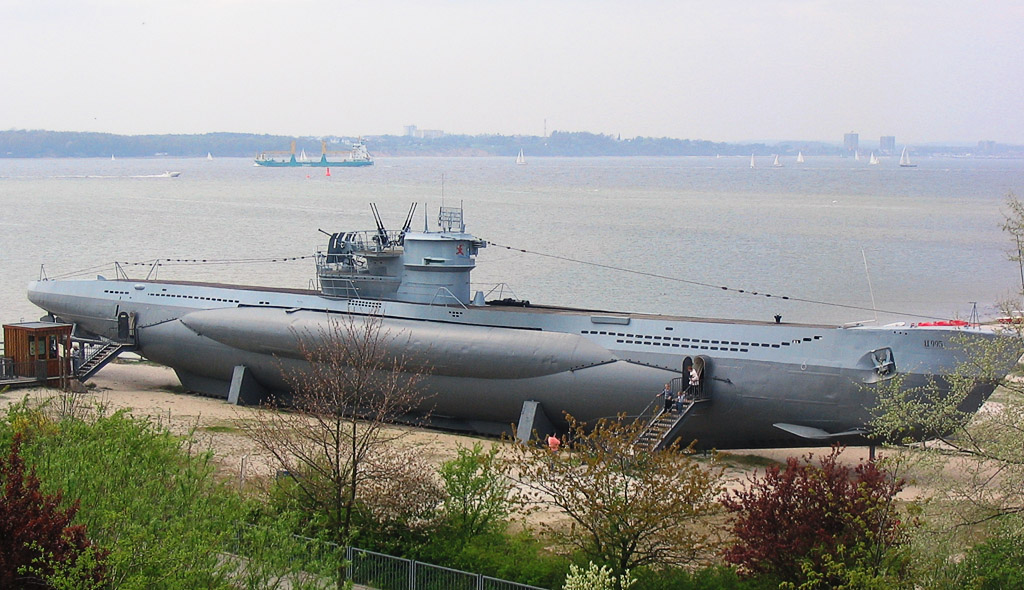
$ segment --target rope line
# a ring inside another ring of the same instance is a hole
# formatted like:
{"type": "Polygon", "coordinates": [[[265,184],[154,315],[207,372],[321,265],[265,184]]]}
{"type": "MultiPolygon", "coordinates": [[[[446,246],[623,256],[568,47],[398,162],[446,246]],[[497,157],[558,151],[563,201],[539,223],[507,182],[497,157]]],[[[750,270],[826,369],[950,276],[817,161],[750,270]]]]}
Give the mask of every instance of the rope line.
{"type": "Polygon", "coordinates": [[[669,281],[741,294],[799,302],[831,307],[863,311],[877,312],[924,319],[940,320],[945,319],[940,317],[853,305],[784,295],[777,295],[746,289],[741,289],[671,276],[601,263],[575,259],[555,254],[527,250],[497,243],[487,240],[488,245],[526,254],[601,268],[669,281]]]}
{"type": "Polygon", "coordinates": [[[204,265],[249,264],[257,263],[261,264],[287,262],[311,259],[317,257],[314,255],[297,256],[268,258],[218,259],[157,258],[152,260],[131,262],[132,261],[116,261],[56,275],[49,278],[56,280],[74,277],[106,269],[112,264],[123,267],[150,267],[204,265]]]}
{"type": "MultiPolygon", "coordinates": [[[[502,244],[488,240],[489,245],[515,252],[605,269],[700,287],[753,296],[758,296],[844,309],[882,313],[923,319],[942,320],[942,317],[875,308],[858,305],[840,303],[786,295],[780,295],[720,285],[596,262],[581,260],[555,254],[533,251],[502,244]]],[[[296,256],[271,258],[215,259],[160,258],[141,262],[132,262],[126,261],[113,263],[122,266],[141,266],[152,267],[171,266],[276,263],[313,259],[315,255],[296,256]]],[[[68,278],[106,268],[106,264],[53,276],[54,279],[68,278]]]]}

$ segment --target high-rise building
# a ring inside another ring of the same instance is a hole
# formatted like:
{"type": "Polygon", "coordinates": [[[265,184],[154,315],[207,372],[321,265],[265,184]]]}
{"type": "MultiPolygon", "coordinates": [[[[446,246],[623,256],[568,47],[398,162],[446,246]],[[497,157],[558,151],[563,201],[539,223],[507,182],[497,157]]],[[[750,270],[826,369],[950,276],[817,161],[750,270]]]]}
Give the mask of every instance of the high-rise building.
{"type": "Polygon", "coordinates": [[[855,154],[859,149],[859,134],[851,132],[844,135],[844,149],[847,154],[855,154]]]}
{"type": "Polygon", "coordinates": [[[888,155],[895,153],[895,136],[880,136],[879,147],[881,153],[888,155]]]}

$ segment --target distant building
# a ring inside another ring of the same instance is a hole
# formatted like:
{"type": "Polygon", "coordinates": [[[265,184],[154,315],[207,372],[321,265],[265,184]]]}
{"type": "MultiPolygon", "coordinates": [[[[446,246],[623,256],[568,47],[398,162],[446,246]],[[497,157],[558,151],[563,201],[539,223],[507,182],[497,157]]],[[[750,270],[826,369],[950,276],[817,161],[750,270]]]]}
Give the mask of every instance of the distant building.
{"type": "Polygon", "coordinates": [[[983,140],[978,142],[977,152],[981,155],[992,155],[996,153],[997,149],[997,145],[995,141],[983,140]]]}
{"type": "Polygon", "coordinates": [[[895,153],[896,147],[895,136],[881,136],[879,142],[879,148],[881,153],[888,155],[895,153]]]}
{"type": "Polygon", "coordinates": [[[430,139],[435,139],[444,137],[445,134],[443,130],[436,130],[420,129],[415,125],[408,125],[404,127],[406,137],[410,137],[430,139]]]}
{"type": "Polygon", "coordinates": [[[852,154],[856,153],[859,149],[859,133],[851,133],[844,134],[844,149],[847,154],[852,154]]]}

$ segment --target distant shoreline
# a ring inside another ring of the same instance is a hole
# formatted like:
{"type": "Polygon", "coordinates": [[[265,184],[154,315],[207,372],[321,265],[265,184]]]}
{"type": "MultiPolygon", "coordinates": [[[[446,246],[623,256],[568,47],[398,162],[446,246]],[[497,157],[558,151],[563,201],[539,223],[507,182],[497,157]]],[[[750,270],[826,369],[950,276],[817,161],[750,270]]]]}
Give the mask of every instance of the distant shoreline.
{"type": "MultiPolygon", "coordinates": [[[[528,157],[571,157],[748,156],[796,156],[799,152],[806,156],[842,156],[852,154],[838,144],[818,141],[782,141],[775,143],[734,143],[684,139],[639,137],[624,139],[610,135],[581,132],[552,132],[549,136],[443,135],[424,137],[386,135],[355,137],[346,136],[300,137],[236,133],[141,135],[123,135],[89,132],[65,132],[38,130],[0,130],[0,158],[58,158],[163,157],[170,158],[221,157],[255,157],[259,152],[287,154],[293,141],[297,152],[317,157],[321,152],[321,142],[326,142],[328,151],[348,151],[354,142],[362,140],[374,157],[514,157],[521,149],[528,157]]],[[[935,156],[1005,158],[1024,158],[1024,146],[980,142],[977,146],[949,145],[910,146],[915,157],[935,156]]],[[[899,155],[878,149],[877,142],[866,141],[856,151],[864,157],[873,152],[883,156],[899,155]]]]}

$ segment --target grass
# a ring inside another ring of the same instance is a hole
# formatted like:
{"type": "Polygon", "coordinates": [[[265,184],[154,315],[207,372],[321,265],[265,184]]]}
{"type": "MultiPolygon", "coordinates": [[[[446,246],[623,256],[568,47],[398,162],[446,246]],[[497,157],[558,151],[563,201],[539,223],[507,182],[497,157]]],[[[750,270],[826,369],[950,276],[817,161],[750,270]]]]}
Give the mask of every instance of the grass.
{"type": "Polygon", "coordinates": [[[731,467],[768,467],[776,465],[783,465],[774,459],[754,454],[735,454],[721,451],[718,455],[719,462],[731,467]]]}
{"type": "Polygon", "coordinates": [[[214,433],[231,433],[242,432],[239,428],[233,425],[223,424],[215,425],[207,426],[200,429],[202,430],[214,433]]]}

